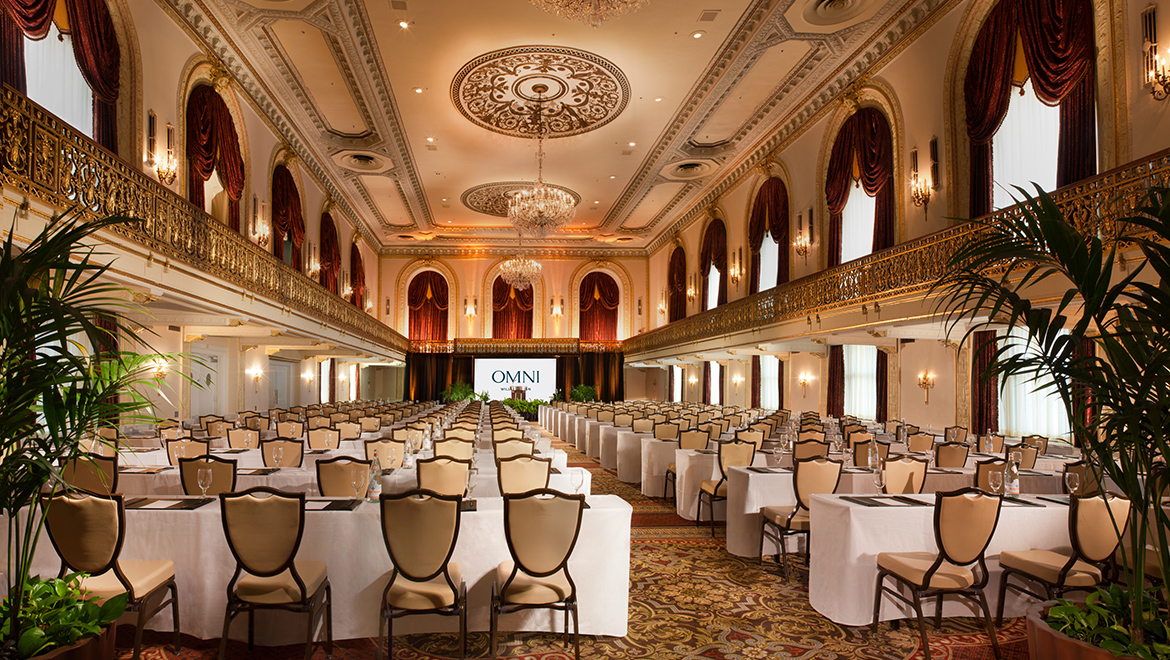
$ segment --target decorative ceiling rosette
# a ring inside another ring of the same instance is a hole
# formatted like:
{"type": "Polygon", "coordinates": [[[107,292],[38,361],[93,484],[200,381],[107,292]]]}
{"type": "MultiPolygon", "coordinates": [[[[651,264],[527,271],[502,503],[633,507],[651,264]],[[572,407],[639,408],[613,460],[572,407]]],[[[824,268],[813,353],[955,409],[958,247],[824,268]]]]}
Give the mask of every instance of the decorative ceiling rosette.
{"type": "MultiPolygon", "coordinates": [[[[462,194],[461,201],[466,207],[482,214],[499,217],[508,217],[508,208],[510,198],[522,190],[532,188],[532,181],[509,181],[482,184],[469,189],[462,194]]],[[[573,190],[559,185],[545,183],[547,187],[559,189],[572,196],[575,205],[580,203],[582,197],[573,190]]]]}

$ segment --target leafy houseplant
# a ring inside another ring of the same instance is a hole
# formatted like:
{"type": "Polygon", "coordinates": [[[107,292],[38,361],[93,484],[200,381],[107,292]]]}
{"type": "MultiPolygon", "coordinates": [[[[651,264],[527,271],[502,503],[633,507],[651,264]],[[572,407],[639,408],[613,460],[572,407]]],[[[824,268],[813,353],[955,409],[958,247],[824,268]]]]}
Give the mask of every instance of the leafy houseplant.
{"type": "Polygon", "coordinates": [[[15,221],[0,254],[0,509],[6,516],[8,539],[5,568],[8,595],[0,610],[5,618],[0,631],[0,655],[43,653],[87,635],[118,609],[117,602],[95,609],[86,605],[75,579],[41,581],[31,577],[31,568],[44,522],[44,511],[37,501],[62,489],[60,465],[85,455],[81,440],[98,429],[124,422],[152,421],[150,393],[162,396],[156,365],[179,356],[127,351],[120,348],[144,346],[127,314],[138,309],[128,302],[127,290],[104,277],[110,265],[101,263],[92,244],[95,233],[132,220],[121,216],[86,221],[68,212],[47,222],[23,248],[13,242],[18,229],[15,221]]]}
{"type": "Polygon", "coordinates": [[[460,382],[456,382],[448,385],[441,395],[443,400],[449,403],[461,401],[470,399],[475,396],[474,388],[468,384],[460,382]]]}
{"type": "Polygon", "coordinates": [[[575,386],[574,386],[570,392],[570,399],[573,401],[588,402],[597,400],[596,388],[593,386],[580,384],[575,386]]]}
{"type": "Polygon", "coordinates": [[[1117,585],[1113,585],[1108,589],[1100,589],[1089,594],[1083,604],[1063,602],[1049,608],[1044,620],[1054,630],[1074,639],[1080,640],[1102,648],[1116,655],[1127,655],[1152,660],[1165,660],[1170,657],[1170,645],[1166,644],[1170,636],[1170,628],[1164,616],[1159,615],[1156,599],[1150,593],[1141,599],[1142,614],[1140,627],[1144,629],[1149,644],[1133,643],[1130,638],[1132,618],[1130,594],[1117,585]]]}
{"type": "MultiPolygon", "coordinates": [[[[1147,613],[1160,611],[1143,587],[1147,552],[1154,552],[1163,590],[1170,581],[1170,517],[1160,501],[1170,484],[1166,460],[1170,455],[1170,253],[1170,190],[1152,187],[1131,217],[1116,218],[1116,236],[1093,227],[1079,228],[1070,223],[1049,196],[1038,189],[1036,198],[1020,190],[1025,198],[1017,212],[994,222],[972,221],[977,230],[951,257],[948,273],[934,287],[943,294],[938,305],[953,329],[968,323],[965,340],[978,330],[1001,326],[1023,331],[1023,339],[1005,336],[993,350],[988,377],[1024,375],[1060,397],[1070,421],[1072,432],[1101,483],[1107,475],[1132,503],[1130,520],[1114,520],[1115,532],[1127,529],[1121,549],[1129,589],[1124,599],[1111,592],[1095,592],[1085,627],[1100,628],[1103,615],[1095,607],[1128,608],[1096,642],[1109,649],[1120,649],[1119,631],[1128,638],[1124,653],[1158,658],[1167,643],[1165,627],[1146,627],[1147,613]],[[1138,251],[1141,255],[1127,255],[1128,269],[1118,261],[1121,251],[1138,251]],[[1041,304],[1028,296],[1057,302],[1041,304]]],[[[1049,613],[1049,625],[1065,625],[1072,612],[1062,605],[1049,613]]]]}
{"type": "Polygon", "coordinates": [[[485,403],[489,401],[490,397],[489,393],[486,391],[478,393],[478,397],[479,401],[485,403]]]}

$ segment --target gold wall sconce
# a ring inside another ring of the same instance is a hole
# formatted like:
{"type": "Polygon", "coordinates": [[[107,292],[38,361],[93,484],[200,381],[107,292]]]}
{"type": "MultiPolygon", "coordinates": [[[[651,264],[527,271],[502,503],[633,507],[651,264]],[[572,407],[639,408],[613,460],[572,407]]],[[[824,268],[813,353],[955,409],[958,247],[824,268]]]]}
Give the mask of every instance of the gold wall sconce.
{"type": "Polygon", "coordinates": [[[732,252],[728,272],[729,282],[734,286],[738,286],[740,280],[743,274],[742,246],[736,251],[732,252]]]}
{"type": "Polygon", "coordinates": [[[166,126],[166,146],[165,153],[160,154],[157,145],[157,118],[152,109],[148,114],[147,136],[148,140],[148,156],[147,165],[154,168],[159,181],[168,186],[174,183],[177,173],[177,161],[174,156],[173,146],[174,140],[174,127],[169,122],[166,126]]]}
{"type": "Polygon", "coordinates": [[[1170,94],[1170,74],[1167,70],[1167,64],[1157,53],[1158,42],[1157,35],[1157,5],[1151,5],[1141,13],[1141,19],[1144,67],[1146,74],[1145,83],[1150,85],[1150,92],[1155,100],[1165,100],[1170,94]]]}
{"type": "Polygon", "coordinates": [[[478,299],[473,297],[469,303],[469,298],[465,297],[464,303],[465,311],[465,315],[470,323],[477,315],[478,299]]]}
{"type": "Polygon", "coordinates": [[[254,393],[258,393],[260,382],[263,376],[263,371],[258,365],[249,370],[248,375],[252,378],[254,385],[254,393]]]}
{"type": "Polygon", "coordinates": [[[929,391],[935,386],[935,375],[929,372],[924,372],[919,375],[918,382],[918,386],[924,390],[924,404],[929,405],[929,391]]]}
{"type": "Polygon", "coordinates": [[[737,373],[732,378],[733,388],[736,394],[738,394],[738,387],[742,384],[744,380],[743,376],[737,373]]]}
{"type": "Polygon", "coordinates": [[[558,305],[557,297],[550,298],[550,305],[551,315],[555,322],[559,323],[563,315],[564,303],[563,295],[558,305]]]}
{"type": "Polygon", "coordinates": [[[807,398],[807,388],[810,383],[812,379],[810,375],[806,372],[800,374],[798,378],[798,382],[802,387],[802,396],[807,398]]]}
{"type": "Polygon", "coordinates": [[[798,228],[796,237],[793,243],[794,248],[797,255],[803,257],[807,263],[807,258],[812,239],[812,214],[810,208],[809,217],[809,226],[806,234],[803,215],[798,213],[798,228]]]}

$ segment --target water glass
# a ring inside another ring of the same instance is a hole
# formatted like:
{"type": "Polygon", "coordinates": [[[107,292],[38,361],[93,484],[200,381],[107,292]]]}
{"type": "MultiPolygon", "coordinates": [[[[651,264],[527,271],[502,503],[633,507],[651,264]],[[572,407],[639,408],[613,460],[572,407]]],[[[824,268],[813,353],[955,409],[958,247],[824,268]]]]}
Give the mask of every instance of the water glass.
{"type": "Polygon", "coordinates": [[[478,481],[478,475],[479,471],[477,467],[473,465],[468,471],[467,496],[468,499],[474,499],[473,493],[478,481]]]}
{"type": "Polygon", "coordinates": [[[1000,493],[1003,485],[1004,473],[999,470],[993,470],[988,473],[988,483],[993,494],[997,494],[1000,493]]]}
{"type": "Polygon", "coordinates": [[[1080,485],[1080,474],[1076,472],[1065,472],[1064,477],[1067,493],[1070,495],[1078,494],[1077,491],[1080,485]]]}
{"type": "Polygon", "coordinates": [[[366,478],[364,469],[356,468],[351,471],[351,485],[353,489],[355,499],[361,499],[361,490],[366,478]]]}
{"type": "Polygon", "coordinates": [[[276,467],[280,468],[284,466],[282,466],[284,451],[284,447],[282,445],[278,445],[273,448],[272,453],[273,459],[276,467]]]}
{"type": "Polygon", "coordinates": [[[570,478],[574,493],[579,493],[583,484],[584,480],[583,468],[575,468],[570,470],[570,478]]]}
{"type": "Polygon", "coordinates": [[[200,468],[197,473],[197,482],[200,489],[202,497],[207,497],[207,490],[210,486],[212,482],[212,472],[210,468],[200,468]]]}
{"type": "Polygon", "coordinates": [[[874,484],[878,491],[879,492],[884,492],[885,478],[886,478],[884,469],[879,466],[879,468],[873,471],[873,476],[874,484]]]}
{"type": "Polygon", "coordinates": [[[179,444],[181,445],[176,446],[175,453],[177,459],[182,459],[186,458],[185,453],[186,449],[185,445],[179,444]]]}

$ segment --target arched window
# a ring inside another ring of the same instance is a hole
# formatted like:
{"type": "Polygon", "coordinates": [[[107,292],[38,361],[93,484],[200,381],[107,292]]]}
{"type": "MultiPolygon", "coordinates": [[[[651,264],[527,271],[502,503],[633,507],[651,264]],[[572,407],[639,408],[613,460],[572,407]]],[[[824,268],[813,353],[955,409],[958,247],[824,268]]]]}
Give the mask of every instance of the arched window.
{"type": "Polygon", "coordinates": [[[513,287],[497,276],[493,284],[493,338],[504,339],[532,339],[533,319],[533,288],[529,286],[521,290],[513,287]]]}
{"type": "Polygon", "coordinates": [[[726,279],[727,261],[726,230],[723,221],[717,218],[711,221],[706,230],[701,244],[700,259],[700,273],[703,279],[703,286],[702,297],[704,310],[708,310],[727,302],[727,286],[726,279]]]}
{"type": "Polygon", "coordinates": [[[895,192],[892,184],[893,162],[892,137],[888,121],[878,108],[868,107],[859,110],[844,123],[836,137],[829,161],[825,191],[830,214],[827,258],[829,267],[890,247],[894,244],[895,215],[895,192]]]}
{"type": "Polygon", "coordinates": [[[409,328],[409,339],[416,340],[446,341],[448,337],[449,288],[445,276],[435,271],[428,270],[419,273],[412,279],[408,288],[409,328]]]}
{"type": "Polygon", "coordinates": [[[973,46],[964,81],[964,97],[971,158],[970,216],[977,217],[988,213],[1011,197],[997,190],[1001,185],[1010,186],[1035,180],[1045,186],[1062,187],[1097,173],[1095,94],[1095,43],[1091,0],[1046,0],[1042,2],[1000,0],[982,25],[973,46]],[[1039,103],[1059,108],[1058,112],[1044,112],[1039,103]],[[1054,181],[1043,173],[1055,169],[1054,181]],[[1023,89],[1023,98],[1013,91],[1023,89]],[[1055,135],[1055,149],[1050,145],[1055,135]]]}
{"type": "Polygon", "coordinates": [[[211,85],[198,85],[192,90],[187,102],[186,121],[186,154],[188,169],[188,201],[209,213],[213,210],[206,202],[214,202],[218,189],[228,198],[225,217],[220,216],[235,232],[240,230],[240,200],[244,190],[245,174],[237,133],[227,105],[211,85]],[[205,197],[209,182],[214,173],[218,182],[211,191],[212,195],[205,197]]]}
{"type": "Polygon", "coordinates": [[[686,259],[684,250],[681,246],[675,248],[670,257],[668,268],[668,321],[672,322],[686,318],[687,313],[686,306],[686,259]]]}
{"type": "Polygon", "coordinates": [[[19,3],[7,2],[0,15],[0,83],[7,83],[92,138],[99,144],[117,154],[116,106],[120,89],[120,48],[110,12],[104,0],[64,0],[64,12],[58,11],[58,0],[23,0],[19,3]]]}
{"type": "Polygon", "coordinates": [[[274,256],[284,261],[298,271],[302,271],[301,250],[305,235],[305,226],[301,210],[300,197],[292,174],[285,165],[279,165],[273,170],[271,196],[272,249],[274,256]]]}
{"type": "Polygon", "coordinates": [[[759,188],[749,220],[748,238],[752,264],[749,285],[749,293],[753,294],[789,281],[788,243],[789,239],[789,219],[788,196],[785,184],[779,177],[771,177],[759,188]]]}
{"type": "Polygon", "coordinates": [[[319,276],[321,285],[333,293],[338,293],[338,274],[341,268],[339,241],[335,223],[329,213],[323,213],[320,222],[320,269],[319,276]]]}
{"type": "Polygon", "coordinates": [[[350,257],[350,284],[352,291],[351,302],[359,309],[364,309],[366,289],[365,275],[363,261],[358,243],[354,242],[351,246],[350,257]]]}
{"type": "Polygon", "coordinates": [[[580,285],[579,298],[579,339],[585,341],[617,341],[618,312],[620,299],[620,287],[608,274],[598,271],[594,271],[585,276],[580,285]]]}

